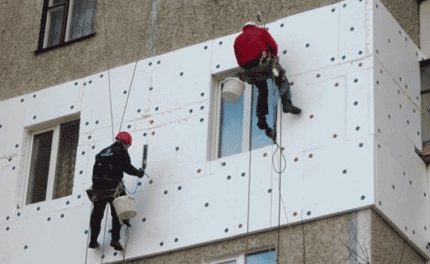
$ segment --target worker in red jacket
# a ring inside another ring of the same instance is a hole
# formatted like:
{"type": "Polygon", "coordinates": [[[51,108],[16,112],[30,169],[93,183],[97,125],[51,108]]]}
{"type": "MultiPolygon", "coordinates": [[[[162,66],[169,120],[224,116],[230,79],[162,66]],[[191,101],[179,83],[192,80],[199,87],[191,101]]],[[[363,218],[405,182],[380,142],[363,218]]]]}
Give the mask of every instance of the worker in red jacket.
{"type": "Polygon", "coordinates": [[[255,22],[247,22],[242,29],[242,33],[237,36],[234,43],[234,49],[236,58],[239,65],[243,70],[244,75],[238,75],[241,79],[251,84],[255,84],[259,92],[257,103],[257,107],[258,127],[263,130],[270,136],[271,130],[266,121],[266,116],[268,112],[267,98],[268,94],[267,80],[274,77],[275,83],[278,86],[284,113],[300,114],[301,109],[293,105],[291,101],[290,88],[289,82],[285,75],[285,70],[279,65],[277,56],[278,50],[277,44],[266,28],[257,26],[255,22]],[[273,63],[266,63],[267,67],[262,65],[262,62],[271,60],[273,63]],[[273,70],[274,67],[278,69],[273,70]]]}

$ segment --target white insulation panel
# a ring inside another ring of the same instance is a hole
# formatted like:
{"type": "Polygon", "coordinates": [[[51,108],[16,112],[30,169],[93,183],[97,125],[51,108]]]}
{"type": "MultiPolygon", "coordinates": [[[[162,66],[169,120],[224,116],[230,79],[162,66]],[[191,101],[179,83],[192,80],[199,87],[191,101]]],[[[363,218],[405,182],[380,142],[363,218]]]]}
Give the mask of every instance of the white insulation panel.
{"type": "Polygon", "coordinates": [[[428,256],[430,252],[427,244],[429,240],[429,211],[427,166],[416,152],[421,150],[422,143],[421,136],[421,116],[420,75],[419,62],[421,53],[410,38],[379,0],[375,0],[372,5],[374,24],[374,47],[375,61],[373,86],[375,130],[375,188],[376,192],[375,203],[378,210],[408,239],[424,254],[428,256]]]}
{"type": "Polygon", "coordinates": [[[379,2],[349,0],[278,20],[267,25],[279,44],[279,54],[292,86],[292,101],[304,110],[300,116],[278,115],[278,141],[286,149],[281,152],[275,144],[211,161],[214,134],[213,90],[221,76],[237,68],[232,46],[237,33],[125,65],[27,95],[0,102],[0,139],[3,147],[0,151],[0,184],[9,187],[0,193],[0,263],[109,263],[123,260],[123,255],[109,247],[111,216],[105,217],[99,239],[101,249],[87,249],[88,225],[91,205],[84,192],[90,186],[94,156],[113,141],[113,135],[120,129],[129,131],[133,137],[133,144],[129,151],[133,165],[140,167],[143,143],[149,145],[147,177],[141,179],[125,176],[126,189],[136,198],[137,216],[131,220],[133,226],[127,238],[122,229],[122,242],[128,241],[125,259],[133,259],[229,238],[286,224],[295,223],[371,206],[380,201],[382,205],[377,207],[401,230],[406,226],[405,234],[422,249],[429,228],[427,211],[421,211],[422,206],[428,207],[427,197],[426,170],[414,154],[414,146],[419,148],[420,121],[416,59],[416,48],[410,40],[404,40],[405,34],[379,2]],[[58,199],[24,206],[26,174],[28,163],[29,130],[70,115],[80,115],[80,131],[72,195],[58,199]],[[404,190],[408,197],[397,207],[398,190],[404,190]],[[398,52],[406,50],[405,55],[392,60],[388,52],[398,52]],[[373,41],[373,31],[388,29],[373,41]],[[383,153],[374,150],[374,146],[383,145],[383,153]],[[395,147],[386,147],[397,140],[403,140],[395,147]],[[403,209],[411,203],[417,204],[417,208],[403,209]],[[399,129],[398,122],[410,122],[399,129]],[[396,185],[396,192],[391,192],[390,185],[396,185]],[[389,120],[384,119],[388,112],[393,116],[389,120]],[[381,68],[385,74],[377,75],[381,68]],[[7,113],[13,110],[13,117],[7,113]]]}

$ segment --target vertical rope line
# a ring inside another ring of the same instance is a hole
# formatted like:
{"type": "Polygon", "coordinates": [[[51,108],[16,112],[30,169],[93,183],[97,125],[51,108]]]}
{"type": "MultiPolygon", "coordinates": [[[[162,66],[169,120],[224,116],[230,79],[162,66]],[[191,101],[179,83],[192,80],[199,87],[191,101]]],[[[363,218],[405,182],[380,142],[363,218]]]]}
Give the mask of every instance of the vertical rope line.
{"type": "Polygon", "coordinates": [[[125,105],[123,111],[120,123],[119,130],[120,132],[122,127],[122,126],[126,110],[128,105],[129,99],[135,76],[136,69],[137,67],[138,61],[137,58],[133,69],[132,77],[127,91],[127,96],[125,105]]]}
{"type": "Polygon", "coordinates": [[[263,27],[266,27],[268,14],[270,13],[272,5],[274,1],[275,0],[271,0],[271,1],[267,10],[266,14],[264,14],[265,18],[264,19],[263,27]]]}
{"type": "Polygon", "coordinates": [[[106,206],[104,218],[104,223],[105,221],[104,227],[102,245],[102,249],[101,254],[102,252],[101,259],[101,264],[103,264],[103,260],[105,256],[104,255],[105,249],[104,251],[104,246],[103,246],[105,243],[106,238],[107,224],[108,207],[106,206]]]}
{"type": "MultiPolygon", "coordinates": [[[[280,248],[280,233],[281,217],[281,213],[282,189],[282,172],[281,168],[282,164],[282,150],[280,146],[278,146],[280,149],[279,156],[280,154],[279,161],[279,167],[278,188],[278,219],[277,246],[277,252],[276,263],[279,264],[280,248]]],[[[280,139],[280,144],[282,147],[282,115],[281,113],[280,124],[280,131],[279,135],[280,139]]]]}
{"type": "Polygon", "coordinates": [[[306,264],[306,247],[305,236],[305,232],[303,220],[303,209],[301,212],[301,223],[302,235],[303,251],[303,263],[306,264]]]}
{"type": "MultiPolygon", "coordinates": [[[[87,264],[88,254],[88,249],[90,234],[90,222],[91,224],[90,220],[88,221],[87,232],[86,248],[85,259],[85,264],[87,264]]],[[[91,202],[92,205],[90,207],[90,216],[93,209],[93,203],[91,202]]]]}
{"type": "Polygon", "coordinates": [[[110,103],[110,108],[111,126],[112,140],[114,139],[114,135],[113,116],[112,95],[111,82],[110,71],[109,67],[110,67],[109,63],[110,59],[109,53],[108,48],[109,50],[108,43],[108,29],[106,19],[106,11],[107,13],[106,2],[108,1],[103,1],[102,8],[104,27],[105,33],[104,31],[105,47],[105,66],[107,70],[108,86],[109,97],[110,103]]]}
{"type": "MultiPolygon", "coordinates": [[[[114,138],[113,116],[112,92],[111,85],[110,68],[109,70],[110,65],[109,64],[110,58],[108,48],[109,50],[108,43],[108,29],[106,19],[107,6],[107,1],[103,1],[102,7],[103,9],[102,14],[103,12],[103,16],[105,35],[104,33],[105,41],[105,65],[107,70],[109,98],[110,102],[111,127],[112,137],[112,142],[114,138]]],[[[107,214],[108,210],[106,207],[105,211],[104,220],[105,222],[104,226],[103,235],[101,263],[103,263],[104,253],[104,246],[106,238],[107,224],[107,214]]]]}
{"type": "Polygon", "coordinates": [[[107,70],[108,84],[109,97],[110,105],[110,112],[111,126],[111,130],[112,142],[114,139],[114,129],[113,112],[112,94],[111,87],[111,82],[110,73],[110,69],[107,70]]]}
{"type": "Polygon", "coordinates": [[[129,226],[126,227],[125,236],[125,241],[123,253],[123,258],[122,263],[125,263],[125,259],[127,246],[128,242],[129,234],[129,226]]]}
{"type": "MultiPolygon", "coordinates": [[[[248,143],[249,149],[249,160],[248,165],[249,163],[248,170],[249,177],[248,184],[248,190],[247,209],[247,222],[246,237],[245,254],[248,253],[249,241],[250,220],[250,216],[251,198],[251,186],[252,166],[252,151],[251,147],[252,139],[251,141],[251,136],[250,134],[248,143]]],[[[252,104],[253,99],[252,97],[254,96],[252,92],[251,93],[251,106],[252,104]]],[[[254,86],[251,86],[252,91],[253,91],[254,86]]],[[[252,119],[252,113],[250,113],[251,117],[251,121],[252,119]]],[[[249,131],[251,131],[251,127],[249,127],[249,131]]],[[[252,121],[251,124],[252,126],[252,121]]]]}

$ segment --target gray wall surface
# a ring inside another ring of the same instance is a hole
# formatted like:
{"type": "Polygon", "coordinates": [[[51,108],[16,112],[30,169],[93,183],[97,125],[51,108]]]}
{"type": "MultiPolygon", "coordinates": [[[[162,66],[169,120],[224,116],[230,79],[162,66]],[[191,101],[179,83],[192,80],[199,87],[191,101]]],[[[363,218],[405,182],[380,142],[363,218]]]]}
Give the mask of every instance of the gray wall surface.
{"type": "Polygon", "coordinates": [[[278,244],[278,231],[279,233],[279,263],[288,264],[300,264],[304,263],[325,264],[365,263],[368,261],[373,264],[400,263],[406,264],[423,264],[427,262],[375,212],[371,208],[360,211],[331,217],[307,223],[292,226],[248,236],[162,255],[133,261],[129,264],[144,264],[148,263],[155,264],[199,264],[224,256],[228,257],[246,252],[250,253],[264,249],[277,248],[278,244]]]}
{"type": "MultiPolygon", "coordinates": [[[[15,1],[5,0],[0,2],[0,100],[32,92],[57,84],[84,77],[88,75],[144,58],[174,50],[183,47],[239,31],[244,22],[255,19],[258,12],[262,13],[264,21],[268,22],[311,9],[338,2],[337,0],[273,0],[269,1],[251,0],[150,0],[130,0],[126,1],[112,0],[98,0],[97,8],[95,37],[75,43],[71,45],[39,54],[33,53],[37,48],[43,0],[33,0],[15,1]]],[[[419,41],[419,20],[416,0],[399,1],[395,0],[382,0],[417,44],[419,41]]]]}

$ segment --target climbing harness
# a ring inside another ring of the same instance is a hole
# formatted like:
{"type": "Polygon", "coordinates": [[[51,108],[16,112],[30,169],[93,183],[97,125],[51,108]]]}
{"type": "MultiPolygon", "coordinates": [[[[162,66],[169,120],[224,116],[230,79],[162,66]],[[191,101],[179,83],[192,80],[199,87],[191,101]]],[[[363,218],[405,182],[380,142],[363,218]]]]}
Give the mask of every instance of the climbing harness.
{"type": "Polygon", "coordinates": [[[273,78],[274,73],[274,69],[280,74],[284,74],[285,70],[280,65],[277,58],[273,56],[261,56],[259,65],[250,69],[240,69],[236,75],[243,81],[252,84],[260,81],[264,81],[273,78]]]}

